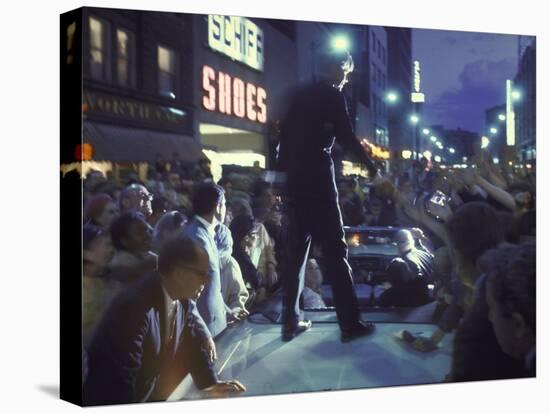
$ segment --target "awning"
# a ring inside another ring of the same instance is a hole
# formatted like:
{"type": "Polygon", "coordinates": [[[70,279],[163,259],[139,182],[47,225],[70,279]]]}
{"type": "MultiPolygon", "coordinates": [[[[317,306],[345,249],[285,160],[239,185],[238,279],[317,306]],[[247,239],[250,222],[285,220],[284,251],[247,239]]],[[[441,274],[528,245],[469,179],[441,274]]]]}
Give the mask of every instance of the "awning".
{"type": "Polygon", "coordinates": [[[192,138],[187,136],[142,129],[129,128],[110,125],[94,122],[85,121],[83,128],[83,142],[88,142],[93,145],[94,151],[93,159],[99,161],[106,160],[116,162],[130,161],[135,162],[143,161],[154,162],[157,153],[161,154],[165,159],[171,159],[174,152],[179,152],[181,159],[185,161],[196,161],[203,157],[201,145],[192,138]]]}

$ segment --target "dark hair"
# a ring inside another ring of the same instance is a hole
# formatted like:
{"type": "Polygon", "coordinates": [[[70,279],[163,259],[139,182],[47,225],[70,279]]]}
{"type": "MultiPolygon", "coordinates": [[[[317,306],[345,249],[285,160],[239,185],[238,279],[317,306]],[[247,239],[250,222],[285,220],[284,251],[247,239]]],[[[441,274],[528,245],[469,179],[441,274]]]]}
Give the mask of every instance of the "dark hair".
{"type": "Polygon", "coordinates": [[[83,249],[88,250],[91,246],[92,242],[99,237],[106,236],[108,235],[99,227],[94,224],[88,222],[84,225],[83,230],[83,249]]]}
{"type": "Polygon", "coordinates": [[[407,263],[403,259],[399,258],[394,258],[389,264],[386,270],[388,281],[395,287],[399,286],[403,286],[403,284],[410,280],[412,275],[409,267],[407,263]]]}
{"type": "Polygon", "coordinates": [[[455,211],[446,224],[447,233],[453,248],[459,252],[465,259],[473,263],[486,251],[497,246],[503,239],[503,232],[497,215],[494,209],[487,204],[482,202],[470,202],[461,206],[455,211]]]}
{"type": "Polygon", "coordinates": [[[495,300],[500,306],[503,312],[503,316],[510,316],[515,312],[521,315],[529,328],[536,332],[536,244],[530,243],[520,245],[506,244],[487,252],[480,259],[480,268],[488,274],[489,287],[495,300]]]}
{"type": "Polygon", "coordinates": [[[204,215],[212,213],[216,208],[218,204],[222,201],[225,192],[222,186],[220,186],[211,182],[204,182],[206,183],[201,183],[195,186],[193,194],[193,208],[196,215],[204,215]]]}
{"type": "Polygon", "coordinates": [[[110,227],[110,232],[113,245],[116,249],[123,250],[125,247],[122,241],[122,239],[126,237],[132,224],[136,222],[146,222],[145,216],[140,212],[133,210],[124,213],[116,219],[113,222],[110,227]]]}
{"type": "Polygon", "coordinates": [[[516,232],[518,236],[525,236],[534,235],[536,232],[536,210],[532,209],[525,212],[520,215],[516,218],[516,232]]]}
{"type": "Polygon", "coordinates": [[[169,210],[170,208],[170,204],[168,200],[164,197],[160,196],[162,197],[154,197],[151,203],[153,213],[156,213],[163,210],[169,210]]]}
{"type": "Polygon", "coordinates": [[[158,260],[158,269],[161,275],[170,275],[174,269],[181,265],[196,264],[201,254],[206,254],[203,248],[196,242],[190,238],[185,236],[180,237],[168,240],[162,247],[159,253],[158,260]]]}

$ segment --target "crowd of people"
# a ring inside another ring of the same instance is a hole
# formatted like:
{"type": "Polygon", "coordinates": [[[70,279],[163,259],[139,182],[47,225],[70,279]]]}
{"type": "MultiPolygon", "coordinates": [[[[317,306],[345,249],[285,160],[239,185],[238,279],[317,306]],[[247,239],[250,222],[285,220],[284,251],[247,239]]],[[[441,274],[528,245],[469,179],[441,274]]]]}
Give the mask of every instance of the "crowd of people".
{"type": "MultiPolygon", "coordinates": [[[[136,387],[136,377],[131,385],[115,375],[108,387],[100,386],[106,379],[96,371],[120,366],[120,372],[142,369],[138,356],[143,354],[143,349],[118,349],[120,331],[139,336],[142,320],[135,322],[136,332],[128,332],[127,321],[121,321],[121,298],[140,290],[150,274],[158,273],[161,281],[179,278],[177,268],[190,269],[202,280],[191,294],[178,299],[188,307],[196,298],[196,308],[187,310],[197,319],[187,340],[192,342],[197,338],[196,352],[205,357],[187,360],[186,370],[197,376],[196,382],[216,396],[245,389],[238,381],[219,382],[208,370],[216,356],[213,339],[232,324],[247,317],[251,309],[265,301],[281,287],[285,258],[286,222],[284,197],[266,181],[259,168],[232,169],[214,184],[207,159],[190,167],[178,162],[176,153],[171,163],[158,160],[150,166],[149,180],[141,181],[135,176],[122,185],[98,173],[91,173],[84,182],[83,287],[84,388],[90,403],[165,398],[157,386],[154,395],[136,387]],[[174,250],[182,240],[189,241],[184,250],[206,252],[206,261],[200,270],[198,253],[174,255],[174,250]],[[109,366],[105,366],[106,349],[110,349],[109,366]],[[126,394],[129,386],[134,394],[126,394]]],[[[444,169],[425,162],[403,165],[373,181],[358,177],[340,177],[338,184],[343,222],[349,226],[391,226],[412,229],[398,231],[395,242],[401,254],[388,265],[386,289],[378,303],[383,306],[419,306],[435,300],[438,304],[433,317],[438,329],[429,337],[415,336],[408,342],[419,352],[432,352],[447,333],[455,332],[450,381],[504,378],[535,375],[535,239],[536,235],[534,169],[527,174],[505,173],[486,162],[467,169],[444,169]],[[434,295],[428,295],[427,284],[435,285],[434,295]]],[[[320,288],[326,281],[322,250],[314,244],[308,256],[301,305],[306,308],[325,307],[320,288]]],[[[171,304],[179,297],[165,288],[171,304]]],[[[168,310],[166,320],[176,317],[168,310]]],[[[157,322],[167,329],[161,316],[157,322]]]]}

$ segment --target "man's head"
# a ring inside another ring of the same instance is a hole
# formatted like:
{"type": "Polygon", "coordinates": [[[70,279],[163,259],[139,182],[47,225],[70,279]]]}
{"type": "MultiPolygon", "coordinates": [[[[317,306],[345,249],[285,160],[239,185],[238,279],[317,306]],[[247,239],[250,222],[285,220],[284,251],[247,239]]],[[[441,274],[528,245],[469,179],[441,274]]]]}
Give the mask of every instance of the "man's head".
{"type": "Polygon", "coordinates": [[[461,206],[455,211],[446,224],[447,233],[449,238],[453,255],[458,261],[467,264],[471,267],[475,266],[477,259],[486,251],[497,246],[502,241],[504,236],[495,210],[487,204],[482,202],[470,202],[461,206]]]}
{"type": "Polygon", "coordinates": [[[316,56],[317,66],[316,71],[320,76],[322,80],[336,87],[341,90],[347,81],[347,77],[354,69],[354,64],[352,56],[346,51],[327,50],[319,52],[316,56]]]}
{"type": "Polygon", "coordinates": [[[125,212],[131,210],[136,210],[141,212],[146,217],[152,216],[152,202],[153,196],[149,192],[146,187],[140,184],[131,184],[123,189],[120,195],[120,211],[125,212]]]}
{"type": "Polygon", "coordinates": [[[184,237],[180,237],[166,242],[161,249],[158,258],[158,267],[162,282],[170,297],[181,300],[197,300],[209,279],[208,274],[209,265],[208,254],[203,248],[190,238],[184,237]]]}
{"type": "Polygon", "coordinates": [[[134,254],[145,253],[151,249],[152,235],[152,229],[140,212],[130,211],[123,214],[112,223],[110,229],[112,241],[116,249],[120,250],[124,250],[134,254]]]}
{"type": "Polygon", "coordinates": [[[412,234],[409,230],[403,229],[397,232],[395,237],[398,249],[401,255],[403,255],[414,249],[415,244],[414,239],[412,234]]]}
{"type": "Polygon", "coordinates": [[[500,346],[505,353],[518,359],[523,357],[535,343],[536,333],[536,249],[534,244],[511,245],[502,246],[486,253],[480,260],[487,269],[488,279],[485,293],[489,311],[489,318],[500,346]]]}
{"type": "Polygon", "coordinates": [[[199,183],[194,189],[193,198],[193,209],[196,214],[210,221],[215,217],[221,222],[223,222],[225,217],[225,199],[224,190],[222,187],[211,182],[199,183]]]}

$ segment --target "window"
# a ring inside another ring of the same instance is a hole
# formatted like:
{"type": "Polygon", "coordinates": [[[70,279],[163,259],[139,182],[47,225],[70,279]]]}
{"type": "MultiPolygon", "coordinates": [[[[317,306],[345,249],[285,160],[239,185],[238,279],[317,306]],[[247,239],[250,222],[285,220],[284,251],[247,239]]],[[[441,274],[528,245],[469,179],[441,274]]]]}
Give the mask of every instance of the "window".
{"type": "Polygon", "coordinates": [[[67,28],[67,57],[66,61],[67,65],[69,65],[73,63],[74,57],[74,52],[75,46],[74,44],[76,28],[76,22],[72,22],[67,28]]]}
{"type": "Polygon", "coordinates": [[[122,86],[135,86],[134,81],[135,77],[132,70],[134,66],[133,62],[134,58],[134,39],[132,33],[126,30],[118,29],[116,34],[117,36],[117,65],[116,69],[117,77],[117,83],[122,86]]]}
{"type": "Polygon", "coordinates": [[[110,80],[108,69],[109,67],[108,62],[109,58],[108,51],[108,34],[109,32],[107,24],[91,16],[89,19],[90,43],[90,71],[91,77],[101,80],[110,80]]]}
{"type": "Polygon", "coordinates": [[[159,45],[158,48],[158,68],[159,74],[158,79],[159,91],[160,95],[175,99],[176,95],[175,96],[176,60],[175,51],[159,45]]]}

